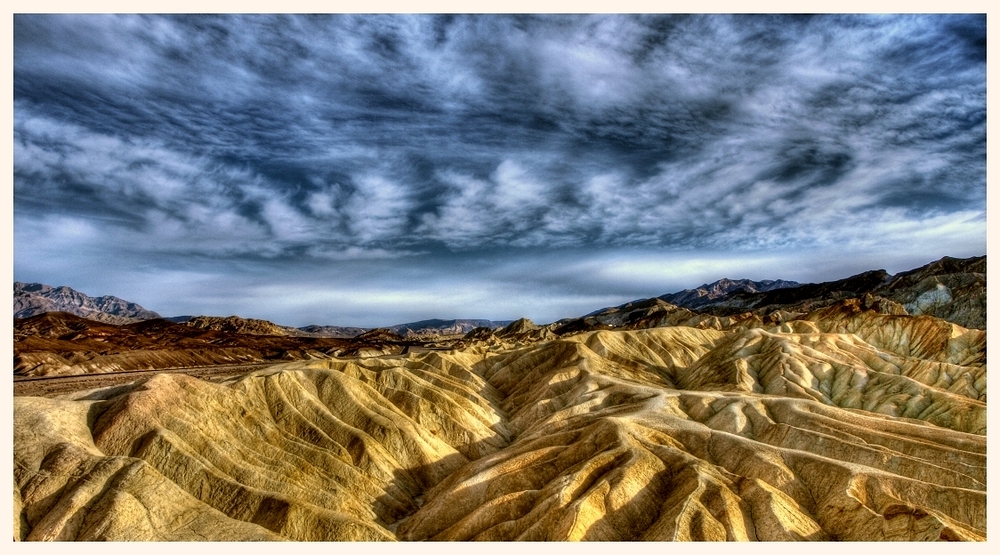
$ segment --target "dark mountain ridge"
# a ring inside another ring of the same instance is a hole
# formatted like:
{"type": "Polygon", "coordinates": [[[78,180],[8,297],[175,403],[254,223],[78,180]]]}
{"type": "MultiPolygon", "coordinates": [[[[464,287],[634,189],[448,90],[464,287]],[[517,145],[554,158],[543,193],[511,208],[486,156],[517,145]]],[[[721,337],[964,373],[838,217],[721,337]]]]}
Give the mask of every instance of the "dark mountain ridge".
{"type": "Polygon", "coordinates": [[[891,275],[883,269],[869,271],[840,280],[815,284],[807,284],[755,293],[738,290],[700,307],[700,311],[719,316],[730,316],[750,311],[762,316],[777,311],[804,313],[850,298],[861,298],[867,295],[884,298],[900,305],[910,315],[932,315],[968,328],[986,329],[986,255],[962,259],[945,257],[918,268],[891,275]]]}
{"type": "Polygon", "coordinates": [[[112,296],[91,297],[66,286],[54,287],[39,283],[14,282],[13,305],[15,318],[25,318],[49,312],[65,312],[93,320],[116,324],[123,324],[160,317],[157,313],[146,309],[135,303],[112,296]]]}
{"type": "Polygon", "coordinates": [[[370,328],[349,327],[325,325],[309,325],[297,328],[300,331],[310,336],[338,338],[350,338],[358,336],[370,328]]]}
{"type": "Polygon", "coordinates": [[[822,283],[806,284],[777,280],[770,283],[723,279],[694,290],[686,290],[649,299],[641,299],[595,311],[581,318],[567,318],[553,324],[554,331],[561,335],[599,329],[629,328],[636,329],[669,325],[722,328],[732,325],[747,325],[751,321],[757,321],[759,326],[776,324],[852,298],[862,299],[865,306],[878,308],[885,313],[934,316],[967,328],[986,329],[986,255],[964,259],[945,257],[918,268],[891,275],[883,269],[867,271],[847,278],[822,283]],[[767,290],[750,291],[762,285],[767,290]]]}
{"type": "Polygon", "coordinates": [[[798,286],[798,282],[782,280],[769,280],[755,281],[747,279],[734,280],[723,278],[710,284],[704,284],[695,289],[687,289],[674,293],[662,295],[658,298],[675,305],[692,309],[709,304],[719,299],[738,293],[751,294],[798,286]]]}
{"type": "Polygon", "coordinates": [[[718,315],[731,315],[751,309],[760,309],[769,310],[788,309],[789,305],[793,305],[811,300],[815,302],[832,301],[859,296],[873,292],[890,281],[891,277],[886,271],[880,269],[866,272],[840,280],[815,284],[806,284],[766,291],[752,292],[737,290],[710,303],[706,303],[703,307],[718,315]]]}
{"type": "Polygon", "coordinates": [[[437,319],[430,319],[421,321],[391,326],[386,329],[403,336],[412,335],[424,335],[428,334],[447,335],[465,334],[477,328],[483,327],[492,329],[501,328],[511,323],[513,321],[493,321],[486,319],[453,319],[449,320],[437,319]]]}
{"type": "MultiPolygon", "coordinates": [[[[721,279],[710,284],[594,311],[581,318],[566,318],[552,325],[563,333],[624,326],[656,326],[664,311],[671,314],[670,322],[705,322],[705,316],[732,317],[751,315],[773,321],[779,311],[787,316],[805,313],[846,299],[871,295],[899,304],[906,313],[913,315],[928,314],[971,328],[985,329],[985,281],[986,255],[964,259],[945,257],[921,267],[893,275],[881,269],[869,271],[840,280],[811,284],[782,280],[721,279]]],[[[25,318],[49,312],[65,312],[96,321],[113,324],[128,324],[161,316],[136,304],[113,296],[89,297],[66,286],[52,287],[44,284],[14,282],[14,318],[25,318]]],[[[279,325],[265,320],[236,317],[181,316],[166,319],[194,327],[247,334],[300,337],[352,338],[377,328],[310,325],[297,328],[279,325]]],[[[499,329],[513,322],[482,319],[429,319],[381,328],[403,337],[423,337],[437,335],[464,335],[478,328],[499,329]]]]}
{"type": "MultiPolygon", "coordinates": [[[[197,328],[253,335],[267,335],[296,337],[349,338],[355,337],[376,328],[349,327],[330,325],[312,325],[297,327],[284,326],[265,320],[235,316],[223,317],[186,315],[163,318],[160,314],[146,309],[136,303],[112,296],[91,297],[67,286],[52,286],[40,283],[14,282],[13,309],[15,319],[24,319],[48,313],[63,312],[93,321],[121,325],[153,319],[160,319],[197,328]]],[[[478,327],[499,328],[506,326],[512,321],[493,321],[485,319],[431,319],[394,325],[384,328],[402,336],[451,335],[464,334],[478,327]]]]}
{"type": "MultiPolygon", "coordinates": [[[[84,374],[228,364],[261,363],[266,361],[395,355],[424,350],[448,350],[470,342],[484,342],[491,345],[527,343],[596,330],[632,330],[673,327],[722,330],[764,328],[804,319],[822,310],[851,310],[889,315],[930,315],[966,328],[985,329],[985,257],[963,259],[946,258],[891,277],[885,270],[873,270],[840,280],[779,288],[753,293],[738,285],[708,305],[692,309],[674,305],[660,298],[643,299],[540,327],[523,318],[501,329],[498,322],[487,320],[432,320],[362,331],[351,337],[337,338],[274,324],[268,321],[234,317],[193,317],[180,324],[160,317],[124,323],[104,322],[67,312],[46,312],[26,319],[14,318],[14,370],[17,377],[84,374]]],[[[72,295],[70,288],[47,288],[63,295],[72,295]]]]}

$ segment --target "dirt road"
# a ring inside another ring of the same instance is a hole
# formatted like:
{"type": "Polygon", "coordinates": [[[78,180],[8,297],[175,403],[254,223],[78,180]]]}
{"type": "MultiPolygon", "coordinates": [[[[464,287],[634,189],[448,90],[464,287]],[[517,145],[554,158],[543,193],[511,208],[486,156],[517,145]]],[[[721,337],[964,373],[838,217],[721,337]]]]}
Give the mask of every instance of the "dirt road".
{"type": "Polygon", "coordinates": [[[188,368],[175,368],[131,371],[111,373],[64,376],[14,377],[14,396],[31,396],[52,397],[78,391],[125,384],[157,373],[180,373],[212,381],[219,380],[227,377],[244,374],[277,363],[270,363],[223,365],[188,368]]]}

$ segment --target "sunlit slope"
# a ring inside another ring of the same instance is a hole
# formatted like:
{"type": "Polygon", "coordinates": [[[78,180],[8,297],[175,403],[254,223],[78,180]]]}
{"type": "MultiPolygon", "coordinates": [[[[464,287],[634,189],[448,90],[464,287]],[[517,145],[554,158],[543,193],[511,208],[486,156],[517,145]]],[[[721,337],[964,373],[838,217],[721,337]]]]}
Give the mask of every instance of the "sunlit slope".
{"type": "Polygon", "coordinates": [[[985,539],[985,332],[961,328],[930,317],[891,316],[846,309],[777,327],[725,331],[679,327],[584,333],[513,348],[482,344],[459,351],[392,357],[288,363],[218,385],[179,375],[160,375],[130,386],[82,393],[62,399],[15,398],[15,534],[24,539],[540,540],[774,540],[985,539]]]}
{"type": "MultiPolygon", "coordinates": [[[[847,411],[813,400],[740,391],[671,390],[604,373],[608,359],[586,354],[591,348],[567,343],[547,345],[547,350],[564,349],[567,363],[550,369],[541,364],[496,365],[485,376],[508,396],[505,405],[516,440],[507,448],[469,464],[430,492],[426,504],[398,528],[402,539],[560,540],[701,539],[735,540],[848,539],[981,539],[985,530],[985,442],[983,436],[857,411],[847,411]]],[[[624,355],[629,340],[645,334],[648,344],[677,328],[642,332],[600,332],[580,337],[580,343],[624,355]]],[[[682,378],[727,349],[728,340],[687,368],[672,368],[682,378]]],[[[982,402],[969,400],[953,410],[986,409],[982,402]]],[[[775,372],[788,361],[774,360],[775,372]]]]}

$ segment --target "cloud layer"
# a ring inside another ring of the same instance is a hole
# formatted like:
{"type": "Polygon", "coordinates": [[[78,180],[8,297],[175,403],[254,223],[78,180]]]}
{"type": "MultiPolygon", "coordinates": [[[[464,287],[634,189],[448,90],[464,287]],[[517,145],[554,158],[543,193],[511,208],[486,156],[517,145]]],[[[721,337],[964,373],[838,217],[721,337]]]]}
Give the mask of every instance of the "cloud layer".
{"type": "Polygon", "coordinates": [[[70,285],[94,294],[117,294],[161,312],[236,312],[291,323],[389,324],[406,317],[558,317],[627,295],[650,296],[724,277],[697,273],[683,260],[728,260],[713,267],[734,278],[759,269],[766,278],[830,280],[875,266],[899,271],[944,255],[969,256],[985,252],[985,16],[973,16],[205,16],[16,15],[14,21],[14,92],[15,278],[70,285]],[[557,272],[551,262],[583,273],[557,272]]]}

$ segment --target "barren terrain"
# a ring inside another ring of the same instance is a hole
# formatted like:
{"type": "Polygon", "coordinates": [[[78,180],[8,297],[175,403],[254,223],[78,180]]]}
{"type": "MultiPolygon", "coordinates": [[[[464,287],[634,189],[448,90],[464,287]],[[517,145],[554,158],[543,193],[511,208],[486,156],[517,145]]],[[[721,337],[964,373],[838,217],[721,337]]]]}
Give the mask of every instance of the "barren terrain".
{"type": "Polygon", "coordinates": [[[36,390],[14,399],[15,537],[24,540],[526,540],[852,540],[986,540],[986,332],[927,315],[910,315],[895,302],[870,296],[817,303],[821,308],[798,314],[723,316],[694,313],[663,302],[635,303],[577,321],[542,327],[522,319],[501,330],[480,329],[433,346],[403,345],[388,332],[367,334],[368,356],[352,352],[255,367],[227,366],[212,376],[183,371],[119,375],[117,385],[82,382],[57,391],[36,390]]]}

